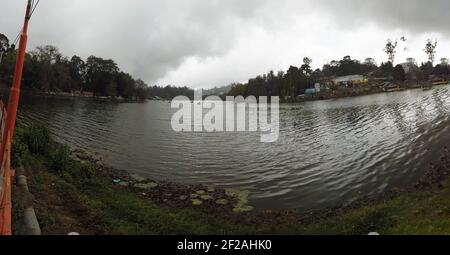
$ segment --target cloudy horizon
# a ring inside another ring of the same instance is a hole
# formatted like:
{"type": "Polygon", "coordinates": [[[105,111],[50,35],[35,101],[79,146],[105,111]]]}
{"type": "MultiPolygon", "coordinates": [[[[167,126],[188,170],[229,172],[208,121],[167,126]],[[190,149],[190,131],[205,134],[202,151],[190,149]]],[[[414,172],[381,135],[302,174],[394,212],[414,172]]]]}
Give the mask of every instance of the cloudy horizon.
{"type": "MultiPolygon", "coordinates": [[[[65,56],[78,55],[84,58],[92,55],[115,60],[121,69],[145,81],[150,85],[168,85],[210,88],[216,86],[223,86],[235,82],[242,82],[271,70],[285,70],[291,65],[299,66],[304,56],[313,59],[313,67],[318,68],[334,59],[338,60],[348,55],[355,59],[375,58],[378,64],[388,59],[382,48],[388,38],[400,40],[395,63],[403,62],[409,57],[415,58],[419,63],[425,61],[427,57],[423,50],[427,39],[438,40],[436,59],[450,57],[449,34],[449,16],[445,13],[450,7],[450,2],[443,0],[422,1],[418,0],[377,1],[361,0],[271,0],[197,0],[179,1],[133,0],[129,1],[111,0],[79,0],[75,1],[55,0],[41,0],[31,24],[28,51],[40,45],[56,45],[65,56]],[[406,42],[400,41],[401,36],[408,38],[406,42]]],[[[26,1],[14,1],[0,0],[1,11],[0,20],[0,31],[13,40],[19,30],[26,1]]]]}

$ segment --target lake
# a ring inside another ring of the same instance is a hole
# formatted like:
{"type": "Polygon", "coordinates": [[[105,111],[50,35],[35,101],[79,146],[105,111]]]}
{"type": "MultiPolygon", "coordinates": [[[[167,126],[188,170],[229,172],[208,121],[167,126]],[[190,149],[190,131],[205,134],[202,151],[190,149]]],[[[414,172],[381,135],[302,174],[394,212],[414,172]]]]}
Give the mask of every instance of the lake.
{"type": "Polygon", "coordinates": [[[84,99],[71,99],[32,97],[23,97],[19,119],[24,122],[37,121],[47,123],[56,139],[74,148],[80,148],[99,153],[107,165],[137,173],[150,178],[185,183],[199,183],[226,188],[236,188],[249,191],[252,205],[259,209],[290,209],[307,210],[320,209],[349,202],[359,197],[379,194],[390,188],[411,185],[421,177],[431,161],[438,159],[442,147],[450,142],[450,95],[448,86],[439,86],[430,91],[415,90],[342,99],[294,104],[281,104],[280,109],[280,137],[278,142],[270,144],[260,143],[260,133],[177,133],[172,131],[170,122],[173,111],[168,102],[152,101],[145,103],[113,103],[84,99]]]}

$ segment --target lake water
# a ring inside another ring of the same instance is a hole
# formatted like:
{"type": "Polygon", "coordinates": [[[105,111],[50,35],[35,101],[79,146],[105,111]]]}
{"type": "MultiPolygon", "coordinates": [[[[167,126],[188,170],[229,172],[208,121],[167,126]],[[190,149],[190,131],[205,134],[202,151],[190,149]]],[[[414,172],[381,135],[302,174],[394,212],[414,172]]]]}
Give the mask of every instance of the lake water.
{"type": "Polygon", "coordinates": [[[281,132],[278,142],[271,144],[260,143],[260,133],[176,133],[172,131],[170,121],[173,113],[168,102],[126,103],[121,104],[100,102],[92,100],[24,97],[20,111],[20,119],[25,122],[36,121],[47,123],[58,140],[72,146],[100,153],[108,165],[138,173],[150,178],[185,183],[199,183],[228,188],[237,188],[250,191],[251,204],[260,209],[291,209],[308,210],[334,206],[351,201],[358,197],[379,194],[392,187],[403,187],[417,181],[423,174],[429,162],[437,158],[443,146],[450,142],[450,95],[448,86],[439,86],[430,91],[414,90],[344,99],[280,105],[281,132]]]}

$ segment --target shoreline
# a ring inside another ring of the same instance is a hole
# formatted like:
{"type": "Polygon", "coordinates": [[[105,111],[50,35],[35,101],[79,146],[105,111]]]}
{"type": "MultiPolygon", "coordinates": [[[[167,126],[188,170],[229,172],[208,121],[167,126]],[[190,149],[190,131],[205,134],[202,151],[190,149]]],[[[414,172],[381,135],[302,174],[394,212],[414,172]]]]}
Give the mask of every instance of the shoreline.
{"type": "MultiPolygon", "coordinates": [[[[381,94],[388,94],[398,92],[421,89],[428,83],[424,83],[401,88],[401,89],[391,91],[380,88],[367,87],[349,88],[341,89],[331,92],[331,91],[319,93],[313,96],[305,96],[304,98],[290,99],[280,98],[280,103],[285,104],[294,104],[307,102],[322,101],[342,99],[381,94]]],[[[118,97],[116,98],[112,97],[92,96],[87,96],[76,93],[35,91],[26,89],[23,90],[24,94],[42,97],[80,99],[89,99],[107,102],[128,103],[140,103],[148,101],[165,102],[169,102],[172,100],[163,98],[159,99],[150,98],[144,99],[126,99],[118,97]]],[[[427,87],[427,91],[437,86],[448,86],[450,83],[434,85],[431,87],[427,87]]],[[[2,86],[1,90],[7,90],[7,87],[2,86]]]]}
{"type": "MultiPolygon", "coordinates": [[[[442,154],[437,160],[429,163],[429,169],[425,171],[424,176],[418,181],[404,188],[392,188],[378,195],[368,196],[360,198],[352,202],[342,204],[332,207],[315,210],[308,210],[300,212],[297,210],[254,210],[248,200],[248,193],[238,189],[227,190],[208,187],[201,184],[193,185],[185,185],[172,182],[156,181],[148,179],[124,170],[119,170],[104,166],[100,159],[92,156],[87,152],[75,149],[71,152],[82,156],[76,160],[87,160],[104,168],[106,173],[104,177],[113,182],[115,179],[119,178],[127,183],[126,185],[115,184],[139,197],[149,200],[158,204],[180,209],[186,208],[197,209],[204,205],[202,211],[213,214],[220,217],[224,217],[236,223],[259,228],[267,228],[271,229],[294,224],[304,225],[346,214],[352,211],[365,207],[372,206],[406,195],[412,194],[436,187],[438,190],[444,188],[443,186],[450,176],[450,150],[444,146],[442,154]],[[199,204],[195,204],[193,200],[201,200],[201,195],[211,191],[216,192],[216,196],[222,197],[226,200],[232,202],[225,204],[211,203],[211,198],[207,197],[206,202],[199,204]],[[178,195],[170,196],[176,200],[170,200],[165,197],[164,190],[169,192],[174,190],[183,194],[191,193],[196,195],[196,191],[206,191],[194,197],[185,196],[183,200],[178,195]],[[136,189],[136,184],[144,184],[136,189]],[[237,207],[241,208],[241,210],[233,210],[237,207]],[[152,191],[156,191],[156,193],[147,193],[152,191]],[[148,187],[144,185],[150,184],[148,187]]],[[[258,232],[266,233],[267,230],[259,230],[258,232]]],[[[273,232],[268,231],[269,234],[273,232]]]]}
{"type": "Polygon", "coordinates": [[[131,192],[140,198],[147,199],[158,204],[176,208],[187,208],[196,209],[200,208],[208,212],[225,214],[253,212],[254,208],[248,204],[248,192],[235,189],[222,189],[211,186],[206,186],[202,184],[184,184],[167,181],[157,181],[126,170],[121,170],[106,166],[98,156],[80,149],[73,149],[70,154],[70,158],[83,164],[88,162],[94,165],[100,171],[101,175],[115,187],[131,192]]]}
{"type": "MultiPolygon", "coordinates": [[[[413,90],[424,89],[423,85],[424,86],[428,86],[426,82],[425,84],[420,84],[408,87],[404,87],[399,89],[390,90],[386,90],[381,88],[370,88],[367,90],[366,88],[362,87],[363,90],[357,90],[349,88],[350,89],[346,89],[336,90],[342,94],[335,96],[331,95],[328,93],[319,93],[314,96],[308,96],[305,98],[298,99],[282,100],[281,103],[294,103],[292,104],[299,103],[321,101],[334,100],[348,98],[354,98],[358,97],[374,95],[383,94],[389,94],[397,92],[401,92],[413,90]]],[[[446,86],[450,85],[450,82],[445,84],[432,85],[431,87],[427,87],[427,91],[437,86],[446,86]]]]}

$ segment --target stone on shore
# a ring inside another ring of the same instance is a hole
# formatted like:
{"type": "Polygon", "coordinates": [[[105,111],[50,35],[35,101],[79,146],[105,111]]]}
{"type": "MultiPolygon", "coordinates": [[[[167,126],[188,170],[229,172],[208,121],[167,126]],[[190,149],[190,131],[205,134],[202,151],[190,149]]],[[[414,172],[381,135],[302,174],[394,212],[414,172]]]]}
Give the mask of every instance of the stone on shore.
{"type": "Polygon", "coordinates": [[[155,183],[138,183],[140,184],[135,184],[134,187],[139,189],[146,190],[152,189],[157,187],[159,185],[155,183]]]}
{"type": "Polygon", "coordinates": [[[143,177],[137,174],[131,174],[130,177],[130,179],[136,182],[143,182],[147,180],[143,177]]]}
{"type": "Polygon", "coordinates": [[[122,187],[128,187],[129,185],[129,183],[127,182],[123,182],[123,181],[117,184],[122,187]]]}
{"type": "Polygon", "coordinates": [[[184,195],[183,195],[179,197],[179,201],[180,200],[184,201],[188,199],[188,196],[184,195]]]}
{"type": "Polygon", "coordinates": [[[214,198],[212,196],[208,195],[203,195],[199,197],[201,198],[201,199],[206,201],[207,200],[211,200],[214,198]]]}
{"type": "Polygon", "coordinates": [[[203,204],[203,201],[202,201],[198,199],[195,199],[191,200],[193,205],[198,206],[203,204]]]}
{"type": "Polygon", "coordinates": [[[224,199],[218,199],[217,201],[216,199],[216,204],[221,205],[227,205],[229,203],[228,200],[224,199]]]}
{"type": "Polygon", "coordinates": [[[206,192],[204,190],[200,190],[196,192],[198,195],[204,195],[206,192]]]}

